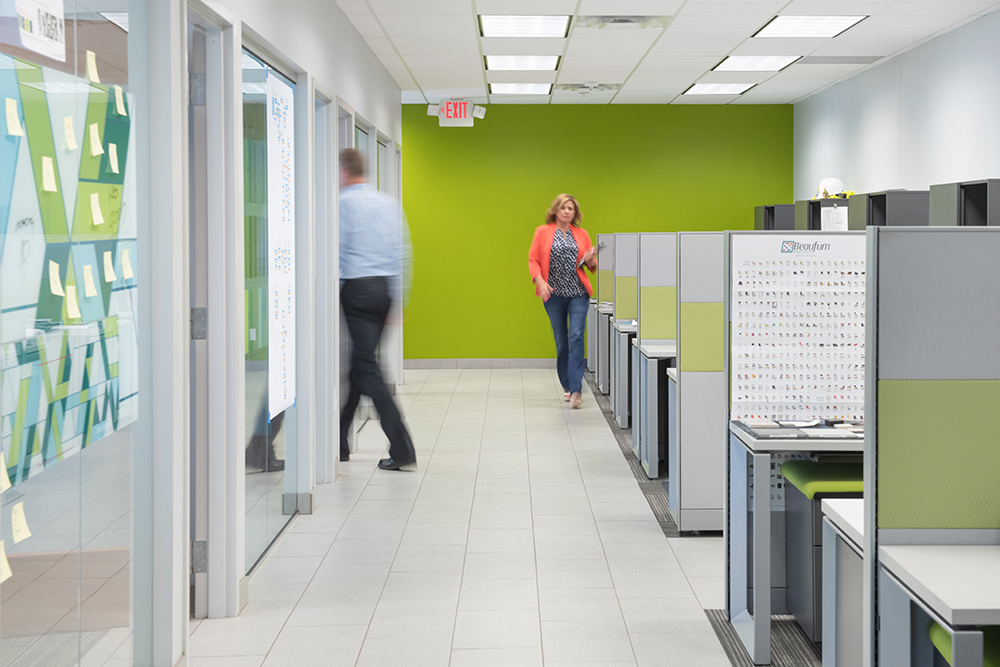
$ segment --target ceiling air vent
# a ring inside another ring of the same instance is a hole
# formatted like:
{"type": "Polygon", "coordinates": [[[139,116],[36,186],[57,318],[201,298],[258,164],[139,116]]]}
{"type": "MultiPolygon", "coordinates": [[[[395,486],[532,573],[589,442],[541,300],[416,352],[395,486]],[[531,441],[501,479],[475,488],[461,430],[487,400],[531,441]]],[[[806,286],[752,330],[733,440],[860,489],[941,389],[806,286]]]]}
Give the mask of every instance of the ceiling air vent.
{"type": "Polygon", "coordinates": [[[671,16],[652,16],[644,15],[642,16],[580,16],[576,17],[573,24],[575,28],[618,29],[631,29],[662,28],[668,26],[671,16]]]}
{"type": "Polygon", "coordinates": [[[614,83],[610,84],[606,83],[590,82],[582,83],[559,83],[554,86],[554,90],[577,92],[584,96],[592,92],[596,92],[615,91],[620,89],[622,84],[614,83]]]}

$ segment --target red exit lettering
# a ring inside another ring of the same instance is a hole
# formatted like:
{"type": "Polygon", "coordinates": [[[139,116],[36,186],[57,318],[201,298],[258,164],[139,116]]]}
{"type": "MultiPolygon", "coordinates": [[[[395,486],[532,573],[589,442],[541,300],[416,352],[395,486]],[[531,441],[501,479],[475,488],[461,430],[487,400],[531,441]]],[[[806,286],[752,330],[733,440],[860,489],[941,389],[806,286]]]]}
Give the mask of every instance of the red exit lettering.
{"type": "Polygon", "coordinates": [[[453,119],[468,119],[468,102],[463,101],[461,102],[447,102],[445,111],[446,113],[446,118],[453,119]]]}

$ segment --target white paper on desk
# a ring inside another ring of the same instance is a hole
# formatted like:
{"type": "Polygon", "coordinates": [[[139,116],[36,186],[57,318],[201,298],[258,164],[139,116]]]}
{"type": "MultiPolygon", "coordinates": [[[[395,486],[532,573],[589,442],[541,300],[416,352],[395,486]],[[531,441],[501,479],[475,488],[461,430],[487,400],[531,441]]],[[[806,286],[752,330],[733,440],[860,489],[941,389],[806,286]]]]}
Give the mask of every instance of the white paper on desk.
{"type": "Polygon", "coordinates": [[[848,231],[848,208],[845,201],[845,205],[841,206],[825,207],[821,209],[821,231],[848,231]]]}
{"type": "Polygon", "coordinates": [[[817,426],[821,423],[821,420],[817,419],[810,421],[780,421],[779,423],[783,426],[798,428],[807,428],[817,426]]]}
{"type": "Polygon", "coordinates": [[[801,431],[810,437],[819,438],[840,438],[851,437],[842,431],[834,429],[806,429],[801,431]]]}

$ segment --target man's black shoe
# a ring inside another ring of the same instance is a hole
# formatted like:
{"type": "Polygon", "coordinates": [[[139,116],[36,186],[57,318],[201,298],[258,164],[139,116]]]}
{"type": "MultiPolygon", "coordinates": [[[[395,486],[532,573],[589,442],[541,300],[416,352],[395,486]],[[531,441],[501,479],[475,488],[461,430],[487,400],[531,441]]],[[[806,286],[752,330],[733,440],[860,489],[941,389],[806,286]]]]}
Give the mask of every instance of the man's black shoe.
{"type": "Polygon", "coordinates": [[[417,469],[417,464],[415,459],[408,462],[399,462],[390,457],[379,461],[378,466],[380,469],[387,470],[414,471],[417,469]]]}

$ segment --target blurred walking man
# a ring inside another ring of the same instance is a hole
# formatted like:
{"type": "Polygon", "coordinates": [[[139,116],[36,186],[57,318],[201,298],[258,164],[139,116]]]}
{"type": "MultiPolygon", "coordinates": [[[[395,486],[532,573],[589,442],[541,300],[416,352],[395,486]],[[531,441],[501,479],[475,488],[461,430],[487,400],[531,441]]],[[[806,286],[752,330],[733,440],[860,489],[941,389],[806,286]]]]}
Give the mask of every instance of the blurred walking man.
{"type": "Polygon", "coordinates": [[[341,461],[349,460],[347,437],[361,394],[370,396],[379,415],[381,426],[389,441],[389,456],[378,463],[383,470],[416,470],[416,458],[414,446],[397,407],[384,381],[376,359],[376,350],[393,301],[403,298],[404,278],[408,277],[411,255],[408,233],[399,202],[379,192],[366,182],[364,158],[356,149],[345,149],[340,155],[339,250],[341,289],[341,301],[352,343],[349,394],[341,415],[341,461]]]}

